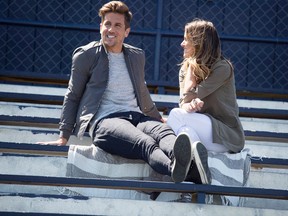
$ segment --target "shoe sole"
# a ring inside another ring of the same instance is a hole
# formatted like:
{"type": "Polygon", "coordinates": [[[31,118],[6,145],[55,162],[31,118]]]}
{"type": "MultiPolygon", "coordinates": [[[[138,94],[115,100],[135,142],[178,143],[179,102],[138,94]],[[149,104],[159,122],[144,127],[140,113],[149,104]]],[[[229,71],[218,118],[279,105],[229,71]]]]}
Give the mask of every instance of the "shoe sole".
{"type": "Polygon", "coordinates": [[[192,149],[193,147],[194,160],[198,170],[202,183],[203,184],[211,184],[211,175],[208,164],[208,153],[206,148],[201,142],[197,142],[195,145],[194,143],[192,149]]]}
{"type": "Polygon", "coordinates": [[[190,165],[192,158],[192,153],[191,155],[192,148],[190,142],[189,136],[183,133],[178,135],[176,140],[175,143],[173,151],[174,151],[175,163],[173,168],[172,171],[171,177],[174,182],[183,182],[185,179],[187,175],[190,165]]]}

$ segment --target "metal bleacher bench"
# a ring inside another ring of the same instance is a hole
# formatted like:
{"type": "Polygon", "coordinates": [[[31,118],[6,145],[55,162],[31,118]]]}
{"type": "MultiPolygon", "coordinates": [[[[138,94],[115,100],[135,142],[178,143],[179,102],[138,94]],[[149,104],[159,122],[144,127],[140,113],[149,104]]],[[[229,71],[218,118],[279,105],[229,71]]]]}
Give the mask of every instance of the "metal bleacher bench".
{"type": "MultiPolygon", "coordinates": [[[[0,85],[0,111],[0,125],[27,126],[32,126],[46,129],[47,134],[51,128],[57,129],[58,126],[63,98],[66,91],[66,87],[55,87],[39,85],[25,85],[17,83],[8,84],[4,83],[0,85]]],[[[258,100],[238,99],[238,101],[240,112],[240,116],[244,129],[247,140],[274,141],[284,143],[288,143],[288,102],[278,101],[266,101],[258,100]]],[[[153,100],[164,116],[168,114],[171,109],[178,106],[178,95],[151,94],[153,100]]],[[[274,158],[263,158],[262,156],[261,160],[252,161],[255,166],[261,164],[267,166],[287,166],[287,160],[274,158]]]]}
{"type": "MultiPolygon", "coordinates": [[[[3,124],[26,124],[42,126],[47,127],[47,126],[58,127],[58,123],[59,119],[61,106],[66,89],[63,85],[59,87],[52,86],[48,82],[44,85],[30,80],[32,85],[27,85],[27,81],[23,82],[18,80],[16,83],[10,77],[9,82],[1,84],[0,91],[0,101],[2,101],[2,106],[7,106],[7,110],[19,109],[22,111],[12,115],[12,114],[4,111],[0,113],[0,122],[3,124]],[[39,110],[37,112],[43,111],[47,115],[37,115],[37,113],[25,114],[25,110],[29,111],[34,108],[39,110]],[[54,111],[54,116],[49,116],[49,112],[54,111]]],[[[286,142],[288,141],[288,130],[287,126],[288,114],[288,102],[284,101],[280,101],[249,99],[238,99],[239,109],[239,114],[243,121],[245,131],[246,139],[268,140],[286,142]],[[273,130],[276,128],[270,125],[276,125],[277,130],[273,130]]],[[[152,93],[151,95],[153,100],[164,116],[168,114],[171,109],[178,106],[178,95],[166,94],[158,94],[152,93]]]]}
{"type": "MultiPolygon", "coordinates": [[[[9,81],[2,82],[0,86],[0,125],[15,128],[20,128],[19,132],[27,127],[30,132],[34,134],[41,133],[57,133],[58,124],[61,110],[61,106],[66,89],[63,83],[55,85],[44,84],[30,80],[30,85],[27,85],[27,79],[23,82],[10,77],[9,81]]],[[[196,193],[198,203],[205,203],[205,194],[213,194],[273,199],[288,200],[288,195],[287,190],[278,189],[230,187],[210,185],[199,185],[177,184],[166,182],[160,182],[96,179],[85,179],[61,177],[49,176],[37,176],[6,174],[0,174],[0,184],[54,186],[121,189],[128,190],[180,192],[196,193]]],[[[241,120],[243,124],[247,140],[265,141],[272,142],[279,142],[284,145],[288,144],[288,130],[287,126],[288,118],[288,102],[283,101],[238,99],[241,120]]],[[[68,146],[61,147],[57,146],[41,145],[32,145],[30,143],[2,140],[0,140],[0,154],[38,155],[67,157],[68,146]]],[[[258,168],[267,168],[288,169],[288,158],[266,157],[251,157],[252,166],[258,168]]],[[[178,95],[158,94],[151,94],[153,100],[164,116],[169,114],[170,109],[178,106],[178,95]]]]}

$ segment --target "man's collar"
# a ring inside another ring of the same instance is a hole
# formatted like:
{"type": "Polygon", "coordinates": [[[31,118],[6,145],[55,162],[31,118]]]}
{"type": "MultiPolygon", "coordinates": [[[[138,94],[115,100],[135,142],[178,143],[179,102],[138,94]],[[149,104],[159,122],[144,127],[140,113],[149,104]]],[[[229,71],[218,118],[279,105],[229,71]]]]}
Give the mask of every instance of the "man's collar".
{"type": "MultiPolygon", "coordinates": [[[[104,48],[106,54],[108,54],[108,53],[107,49],[102,40],[103,39],[100,39],[100,43],[104,48]]],[[[125,47],[123,42],[122,48],[122,52],[125,53],[125,47]]]]}

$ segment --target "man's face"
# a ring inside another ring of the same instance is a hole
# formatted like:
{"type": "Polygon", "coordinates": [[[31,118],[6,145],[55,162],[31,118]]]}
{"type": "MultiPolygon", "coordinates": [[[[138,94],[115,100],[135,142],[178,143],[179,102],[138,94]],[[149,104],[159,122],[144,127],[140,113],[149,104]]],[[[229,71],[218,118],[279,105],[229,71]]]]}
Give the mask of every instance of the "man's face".
{"type": "Polygon", "coordinates": [[[122,51],[122,47],[125,37],[129,36],[130,28],[125,29],[125,20],[124,15],[117,13],[113,13],[111,12],[106,14],[103,21],[100,25],[100,31],[102,40],[108,52],[111,52],[118,53],[122,51]]]}

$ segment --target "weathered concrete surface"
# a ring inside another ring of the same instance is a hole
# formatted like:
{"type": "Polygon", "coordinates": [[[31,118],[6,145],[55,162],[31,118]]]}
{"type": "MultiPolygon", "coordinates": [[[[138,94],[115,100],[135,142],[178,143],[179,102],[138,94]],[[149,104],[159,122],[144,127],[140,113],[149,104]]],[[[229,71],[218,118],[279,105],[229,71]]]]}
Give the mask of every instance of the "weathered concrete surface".
{"type": "Polygon", "coordinates": [[[200,216],[245,216],[284,216],[288,215],[288,211],[283,210],[263,209],[237,207],[233,207],[214,205],[205,205],[189,203],[164,202],[154,201],[142,201],[136,200],[114,199],[93,198],[83,199],[62,199],[39,197],[35,197],[5,196],[1,196],[0,199],[1,206],[0,207],[0,211],[25,212],[31,212],[35,213],[40,212],[64,214],[95,215],[126,215],[160,216],[170,215],[177,216],[195,215],[200,216]]]}
{"type": "MultiPolygon", "coordinates": [[[[65,177],[66,171],[66,167],[67,157],[36,156],[22,156],[12,155],[7,156],[3,155],[0,158],[0,173],[3,174],[46,176],[65,177]]],[[[138,200],[149,200],[149,196],[145,194],[136,191],[120,190],[112,190],[92,188],[70,188],[50,186],[49,187],[37,186],[14,185],[4,184],[0,185],[0,193],[17,193],[50,194],[54,195],[69,194],[79,194],[90,197],[115,198],[131,199],[132,198],[138,200]]],[[[288,190],[288,169],[273,169],[269,168],[257,169],[252,168],[250,173],[249,184],[250,187],[262,188],[281,189],[288,190]]],[[[279,200],[258,199],[250,198],[246,198],[244,204],[245,207],[276,209],[288,210],[287,201],[279,200]]],[[[175,194],[166,193],[165,197],[163,197],[163,200],[175,200],[175,194]]]]}
{"type": "MultiPolygon", "coordinates": [[[[0,126],[0,140],[4,142],[28,143],[34,144],[39,141],[49,141],[58,139],[58,135],[59,133],[58,129],[54,128],[40,128],[13,126],[0,126]],[[39,131],[36,133],[31,132],[33,129],[39,131]],[[50,131],[47,135],[46,131],[50,131]],[[41,130],[43,131],[41,134],[41,130]]],[[[257,141],[250,140],[246,140],[245,148],[249,148],[251,150],[251,154],[258,157],[284,158],[287,158],[287,153],[288,145],[287,143],[279,142],[257,141]]],[[[68,144],[85,145],[91,145],[91,140],[89,137],[85,137],[81,140],[74,136],[70,137],[68,144]]]]}
{"type": "MultiPolygon", "coordinates": [[[[82,188],[79,192],[86,196],[90,197],[85,200],[77,199],[67,199],[39,197],[40,194],[59,195],[59,194],[70,195],[77,195],[77,193],[73,194],[72,190],[66,190],[74,188],[13,185],[2,184],[0,187],[0,211],[27,212],[66,213],[84,215],[93,215],[97,214],[110,215],[209,215],[215,216],[220,215],[250,216],[251,215],[264,216],[269,215],[288,215],[288,206],[286,200],[275,200],[247,198],[244,206],[250,208],[209,205],[202,205],[182,203],[160,202],[142,201],[150,199],[147,195],[141,194],[134,191],[127,193],[127,197],[134,197],[137,201],[125,199],[109,199],[117,197],[117,193],[123,195],[123,191],[119,190],[110,190],[107,194],[107,190],[99,189],[82,188]],[[13,193],[33,194],[37,197],[17,196],[9,196],[13,193]]],[[[39,157],[3,156],[0,156],[0,174],[20,174],[50,176],[65,176],[66,170],[66,157],[39,157]]],[[[10,126],[2,126],[0,128],[0,140],[4,142],[29,143],[33,144],[39,141],[50,141],[58,138],[58,132],[57,128],[40,127],[34,128],[30,127],[10,126]],[[37,130],[37,133],[33,133],[32,130],[37,130]]],[[[56,118],[60,117],[61,106],[53,105],[36,105],[20,103],[0,102],[0,113],[3,115],[11,115],[35,117],[56,118]]],[[[288,190],[288,171],[279,169],[265,169],[258,170],[252,169],[249,182],[251,187],[281,189],[288,190]]],[[[278,158],[287,158],[287,143],[281,142],[274,142],[246,140],[246,148],[250,148],[253,155],[258,156],[278,158]]],[[[244,129],[248,130],[287,133],[288,129],[287,121],[279,120],[248,118],[241,118],[244,129]]],[[[38,92],[44,95],[53,95],[64,96],[66,88],[59,88],[43,87],[29,86],[24,86],[6,85],[4,84],[0,86],[0,90],[6,92],[34,94],[38,92]]],[[[288,106],[288,102],[281,102],[249,100],[238,100],[239,107],[261,108],[287,110],[288,106]]],[[[152,95],[153,99],[159,101],[168,101],[177,102],[179,96],[159,95],[152,95]]],[[[73,136],[69,139],[69,144],[86,145],[90,145],[91,141],[89,137],[80,140],[73,136]]]]}

